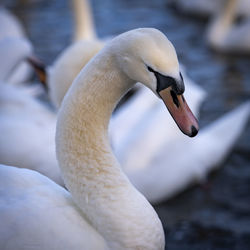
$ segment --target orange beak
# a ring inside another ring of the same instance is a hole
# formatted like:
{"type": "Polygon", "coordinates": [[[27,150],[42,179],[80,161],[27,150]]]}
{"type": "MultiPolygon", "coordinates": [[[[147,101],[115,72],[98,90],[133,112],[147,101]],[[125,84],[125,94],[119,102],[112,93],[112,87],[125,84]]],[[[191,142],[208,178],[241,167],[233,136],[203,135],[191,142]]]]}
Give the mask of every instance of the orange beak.
{"type": "Polygon", "coordinates": [[[166,106],[171,115],[182,132],[187,135],[191,137],[193,137],[197,135],[199,128],[199,126],[197,120],[188,106],[185,100],[183,95],[177,95],[172,89],[172,87],[169,87],[160,91],[159,90],[159,94],[166,106]]]}

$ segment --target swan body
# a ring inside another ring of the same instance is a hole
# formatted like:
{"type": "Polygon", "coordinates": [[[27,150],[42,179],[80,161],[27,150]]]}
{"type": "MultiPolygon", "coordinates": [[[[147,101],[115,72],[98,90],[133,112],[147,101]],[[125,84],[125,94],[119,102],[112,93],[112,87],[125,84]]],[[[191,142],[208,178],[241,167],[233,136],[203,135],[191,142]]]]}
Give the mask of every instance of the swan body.
{"type": "MultiPolygon", "coordinates": [[[[1,7],[0,8],[0,41],[12,38],[21,39],[19,40],[25,39],[25,33],[23,28],[19,20],[7,10],[1,7]]],[[[21,61],[15,68],[8,77],[8,83],[17,84],[23,83],[27,81],[30,77],[32,72],[30,65],[27,62],[21,61]]],[[[9,57],[12,57],[16,55],[16,53],[22,53],[23,47],[23,45],[20,41],[20,45],[16,42],[14,50],[9,55],[9,57]]],[[[5,62],[3,63],[8,63],[9,58],[6,58],[7,61],[3,61],[5,62]]]]}
{"type": "Polygon", "coordinates": [[[97,35],[95,29],[94,21],[93,19],[91,7],[88,0],[73,0],[72,2],[72,6],[74,14],[75,23],[74,36],[74,41],[87,40],[91,41],[96,40],[98,40],[97,35]]]}
{"type": "Polygon", "coordinates": [[[209,46],[217,51],[220,51],[226,53],[250,53],[250,32],[249,34],[250,26],[250,17],[248,17],[239,24],[234,24],[236,17],[236,11],[238,4],[239,6],[239,1],[235,0],[228,0],[225,5],[212,19],[207,32],[207,38],[209,46]]]}
{"type": "MultiPolygon", "coordinates": [[[[202,182],[211,171],[218,167],[228,154],[239,137],[248,120],[250,112],[250,103],[246,102],[232,111],[218,119],[214,122],[201,129],[197,137],[191,140],[180,135],[173,138],[170,136],[162,143],[161,147],[157,147],[158,151],[151,155],[147,153],[148,148],[153,146],[150,144],[160,143],[154,140],[154,136],[158,134],[157,131],[158,127],[162,128],[165,124],[163,119],[152,132],[152,135],[145,136],[139,135],[135,143],[130,143],[131,151],[127,153],[126,158],[121,162],[128,177],[137,189],[145,195],[150,202],[155,203],[168,199],[172,197],[192,184],[202,182]],[[175,152],[182,152],[181,157],[177,157],[175,152]],[[144,157],[134,157],[143,153],[144,157]]],[[[157,108],[152,111],[151,118],[156,120],[163,116],[158,113],[157,108]]],[[[135,128],[134,131],[136,132],[141,130],[135,128]]],[[[153,121],[154,125],[157,122],[153,121]]]]}
{"type": "Polygon", "coordinates": [[[42,104],[35,99],[22,87],[12,86],[4,83],[0,83],[0,141],[0,163],[7,165],[17,166],[23,168],[27,168],[35,170],[47,176],[62,186],[63,182],[55,155],[55,144],[54,140],[56,119],[55,115],[42,104]]]}

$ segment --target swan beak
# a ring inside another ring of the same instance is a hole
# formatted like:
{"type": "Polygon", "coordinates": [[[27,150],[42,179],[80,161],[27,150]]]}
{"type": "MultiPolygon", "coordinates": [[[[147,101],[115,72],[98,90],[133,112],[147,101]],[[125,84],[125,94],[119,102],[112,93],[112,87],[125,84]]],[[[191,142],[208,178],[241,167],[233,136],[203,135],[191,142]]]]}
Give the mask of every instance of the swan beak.
{"type": "Polygon", "coordinates": [[[160,91],[159,90],[159,94],[166,106],[171,115],[182,132],[187,135],[191,137],[193,137],[197,135],[199,128],[199,126],[197,120],[190,109],[185,100],[183,95],[177,95],[173,89],[171,88],[173,87],[169,87],[160,91]]]}

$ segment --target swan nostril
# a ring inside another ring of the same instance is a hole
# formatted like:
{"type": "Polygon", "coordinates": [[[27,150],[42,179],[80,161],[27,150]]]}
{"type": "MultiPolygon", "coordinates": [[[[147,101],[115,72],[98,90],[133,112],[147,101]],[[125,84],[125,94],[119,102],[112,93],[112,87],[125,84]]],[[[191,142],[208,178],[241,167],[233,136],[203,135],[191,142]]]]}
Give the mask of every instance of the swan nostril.
{"type": "Polygon", "coordinates": [[[177,97],[177,96],[173,90],[171,90],[170,93],[174,103],[178,109],[180,105],[179,102],[179,101],[177,97]]]}
{"type": "Polygon", "coordinates": [[[192,124],[191,130],[191,134],[190,137],[193,137],[197,135],[198,131],[192,124]]]}

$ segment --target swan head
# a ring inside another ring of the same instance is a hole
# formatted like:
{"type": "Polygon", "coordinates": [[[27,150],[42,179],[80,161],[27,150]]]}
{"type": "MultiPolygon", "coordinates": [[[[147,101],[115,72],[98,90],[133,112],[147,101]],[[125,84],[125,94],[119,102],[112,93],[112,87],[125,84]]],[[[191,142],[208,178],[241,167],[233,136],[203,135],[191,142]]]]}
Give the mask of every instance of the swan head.
{"type": "Polygon", "coordinates": [[[173,118],[182,132],[191,137],[195,136],[198,132],[199,128],[198,123],[188,106],[183,95],[185,88],[184,82],[180,72],[178,58],[174,47],[172,44],[163,33],[156,29],[150,28],[142,28],[126,32],[114,39],[112,45],[112,50],[116,59],[117,64],[124,73],[132,80],[136,82],[140,82],[149,88],[159,97],[163,100],[173,118]]]}

